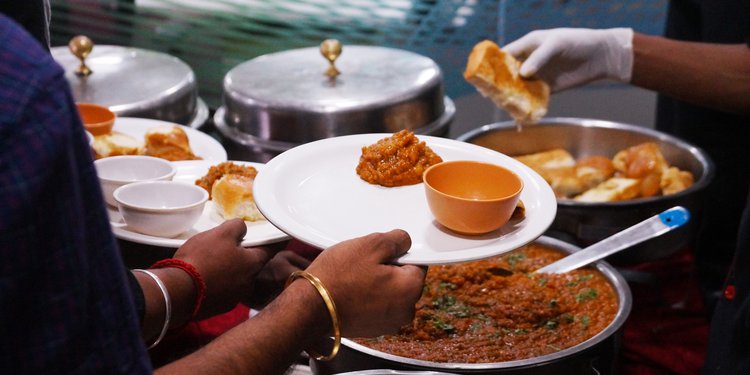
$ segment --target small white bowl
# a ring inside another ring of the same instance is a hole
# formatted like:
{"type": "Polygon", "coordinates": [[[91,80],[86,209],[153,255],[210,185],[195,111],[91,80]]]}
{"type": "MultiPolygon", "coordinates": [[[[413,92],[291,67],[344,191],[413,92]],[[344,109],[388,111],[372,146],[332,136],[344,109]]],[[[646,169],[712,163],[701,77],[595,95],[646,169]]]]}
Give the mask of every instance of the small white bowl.
{"type": "Polygon", "coordinates": [[[95,165],[102,189],[105,201],[112,206],[117,206],[117,202],[113,199],[113,192],[118,188],[127,184],[143,181],[167,181],[172,179],[177,171],[173,163],[167,160],[150,156],[130,155],[124,156],[116,156],[99,159],[95,161],[95,165]]]}
{"type": "Polygon", "coordinates": [[[114,191],[113,196],[118,206],[119,211],[127,225],[135,231],[149,235],[168,238],[174,237],[191,229],[200,217],[208,198],[208,191],[192,183],[169,181],[146,181],[128,184],[120,187],[114,191]]]}

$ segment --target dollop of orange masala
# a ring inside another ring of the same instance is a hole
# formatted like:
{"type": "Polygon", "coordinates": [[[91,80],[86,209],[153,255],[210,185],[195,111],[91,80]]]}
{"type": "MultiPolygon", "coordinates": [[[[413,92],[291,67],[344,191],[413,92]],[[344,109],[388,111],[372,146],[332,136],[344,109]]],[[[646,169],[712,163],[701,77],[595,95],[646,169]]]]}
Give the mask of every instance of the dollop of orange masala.
{"type": "Polygon", "coordinates": [[[387,187],[410,185],[422,182],[422,175],[427,168],[444,160],[425,144],[425,142],[421,141],[409,130],[402,130],[389,137],[378,140],[375,144],[362,147],[362,153],[356,169],[357,174],[365,181],[387,187]]]}

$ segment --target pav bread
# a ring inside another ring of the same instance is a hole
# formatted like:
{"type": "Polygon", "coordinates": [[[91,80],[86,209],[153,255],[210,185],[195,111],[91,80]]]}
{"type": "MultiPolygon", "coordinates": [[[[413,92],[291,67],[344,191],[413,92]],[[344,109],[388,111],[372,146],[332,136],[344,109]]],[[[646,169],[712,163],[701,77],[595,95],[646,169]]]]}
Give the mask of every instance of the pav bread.
{"type": "Polygon", "coordinates": [[[691,172],[681,170],[675,167],[669,167],[663,171],[660,182],[660,186],[663,194],[665,195],[674,194],[684,190],[691,186],[694,182],[694,178],[691,172]]]}
{"type": "Polygon", "coordinates": [[[632,199],[638,197],[641,189],[641,180],[632,178],[618,177],[613,177],[586,191],[574,198],[575,201],[584,202],[612,202],[632,199]]]}
{"type": "Polygon", "coordinates": [[[151,128],[145,134],[145,141],[142,154],[161,158],[172,161],[201,159],[192,152],[187,135],[183,129],[177,126],[164,125],[151,128]]]}
{"type": "Polygon", "coordinates": [[[587,202],[611,202],[631,199],[674,194],[691,187],[694,181],[692,173],[669,165],[656,142],[644,142],[618,151],[612,159],[601,155],[584,156],[577,160],[565,149],[558,148],[531,154],[516,156],[515,159],[532,168],[548,182],[558,198],[587,202]]]}
{"type": "Polygon", "coordinates": [[[91,145],[96,159],[113,156],[128,155],[137,155],[141,146],[141,143],[133,137],[127,134],[115,131],[112,132],[95,136],[91,145]]]}
{"type": "Polygon", "coordinates": [[[258,173],[257,169],[249,165],[238,164],[228,161],[210,167],[206,174],[195,181],[196,185],[200,186],[207,191],[218,213],[225,219],[241,218],[247,221],[256,221],[265,219],[257,208],[252,191],[254,180],[258,173]]]}
{"type": "Polygon", "coordinates": [[[257,169],[250,165],[236,164],[230,161],[227,161],[211,166],[205,175],[196,180],[195,184],[205,189],[209,194],[209,199],[212,199],[212,191],[214,183],[222,177],[229,174],[240,175],[245,176],[251,179],[255,178],[258,172],[257,169]]]}
{"type": "Polygon", "coordinates": [[[515,159],[530,167],[546,180],[551,186],[557,197],[567,197],[577,195],[585,190],[584,186],[577,176],[576,161],[572,155],[564,149],[559,148],[549,150],[537,153],[518,156],[515,159]]]}
{"type": "Polygon", "coordinates": [[[516,156],[515,159],[535,170],[546,179],[546,171],[562,168],[574,167],[576,164],[576,159],[567,150],[560,148],[553,149],[536,153],[516,156]]]}
{"type": "Polygon", "coordinates": [[[226,174],[219,179],[213,184],[211,194],[214,205],[223,218],[227,220],[236,218],[240,218],[247,221],[256,221],[265,219],[257,208],[254,200],[252,188],[254,179],[250,177],[234,174],[226,174]]]}
{"type": "Polygon", "coordinates": [[[519,123],[533,123],[546,115],[549,101],[550,89],[547,83],[538,79],[527,79],[522,77],[519,72],[521,62],[517,60],[511,55],[501,50],[498,45],[491,41],[485,40],[475,45],[469,56],[464,76],[467,81],[476,87],[483,96],[489,98],[499,107],[505,110],[519,123]]]}

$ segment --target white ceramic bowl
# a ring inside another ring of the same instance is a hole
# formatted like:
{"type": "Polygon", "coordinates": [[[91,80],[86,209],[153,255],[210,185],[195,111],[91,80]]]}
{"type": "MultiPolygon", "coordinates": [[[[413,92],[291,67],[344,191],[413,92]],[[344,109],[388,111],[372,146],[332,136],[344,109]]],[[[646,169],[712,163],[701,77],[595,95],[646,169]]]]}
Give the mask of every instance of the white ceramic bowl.
{"type": "Polygon", "coordinates": [[[176,172],[176,168],[171,162],[164,159],[148,156],[129,155],[125,156],[116,156],[99,159],[95,161],[95,165],[102,189],[105,201],[112,206],[117,206],[117,202],[113,199],[113,192],[120,187],[134,182],[147,181],[167,181],[172,179],[176,172]]]}
{"type": "Polygon", "coordinates": [[[127,225],[135,231],[148,235],[171,238],[191,229],[200,217],[208,198],[208,191],[194,184],[184,182],[166,181],[146,181],[128,184],[120,187],[114,191],[113,196],[118,206],[119,211],[127,225]]]}

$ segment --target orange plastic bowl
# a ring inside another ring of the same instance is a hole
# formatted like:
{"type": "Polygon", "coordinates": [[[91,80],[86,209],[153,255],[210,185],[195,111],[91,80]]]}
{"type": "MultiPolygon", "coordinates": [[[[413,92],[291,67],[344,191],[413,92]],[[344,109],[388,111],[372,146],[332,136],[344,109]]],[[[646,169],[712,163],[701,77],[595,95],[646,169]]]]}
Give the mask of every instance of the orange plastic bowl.
{"type": "Polygon", "coordinates": [[[77,103],[78,110],[82,121],[87,131],[88,131],[95,136],[107,134],[111,132],[117,115],[106,107],[95,104],[87,103],[77,103]]]}
{"type": "Polygon", "coordinates": [[[423,176],[427,201],[431,211],[438,222],[449,229],[462,234],[476,235],[491,232],[500,228],[508,222],[516,206],[523,188],[523,182],[514,172],[497,165],[473,161],[447,161],[432,166],[425,171],[423,176]]]}

